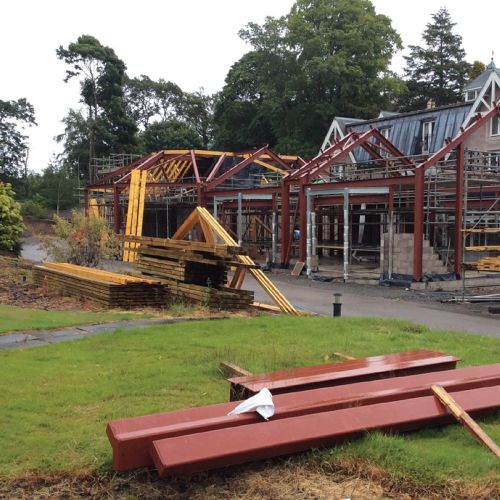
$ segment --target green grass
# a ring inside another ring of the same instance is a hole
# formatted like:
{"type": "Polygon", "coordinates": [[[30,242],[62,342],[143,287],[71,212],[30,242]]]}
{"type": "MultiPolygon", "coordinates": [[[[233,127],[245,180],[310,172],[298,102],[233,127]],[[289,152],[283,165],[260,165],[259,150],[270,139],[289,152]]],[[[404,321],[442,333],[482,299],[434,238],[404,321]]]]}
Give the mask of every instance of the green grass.
{"type": "MultiPolygon", "coordinates": [[[[228,384],[218,372],[220,360],[229,360],[254,372],[319,363],[326,354],[339,351],[358,357],[423,348],[442,351],[462,357],[461,366],[498,362],[500,358],[500,341],[494,338],[438,332],[406,322],[367,318],[343,318],[335,320],[324,317],[299,318],[262,316],[257,318],[189,322],[132,330],[128,329],[71,342],[20,351],[0,351],[0,474],[10,477],[28,471],[81,471],[110,470],[111,450],[105,434],[105,423],[112,419],[226,401],[229,394],[228,384]]],[[[401,436],[390,436],[374,433],[351,444],[298,456],[297,460],[364,460],[387,470],[391,475],[415,481],[438,481],[448,479],[480,479],[494,474],[498,463],[495,457],[476,443],[459,425],[438,429],[432,429],[401,436]]],[[[482,419],[486,431],[500,443],[500,416],[482,419]]]]}
{"type": "Polygon", "coordinates": [[[24,331],[38,329],[50,329],[104,322],[134,319],[142,319],[151,315],[132,313],[90,312],[68,311],[50,311],[37,309],[23,308],[15,306],[0,304],[0,334],[15,331],[24,331]]]}

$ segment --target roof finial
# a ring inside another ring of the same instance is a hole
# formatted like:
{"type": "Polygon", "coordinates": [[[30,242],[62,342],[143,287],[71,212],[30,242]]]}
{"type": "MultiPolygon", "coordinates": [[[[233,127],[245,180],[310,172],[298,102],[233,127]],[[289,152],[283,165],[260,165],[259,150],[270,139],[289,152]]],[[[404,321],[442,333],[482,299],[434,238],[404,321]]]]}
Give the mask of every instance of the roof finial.
{"type": "Polygon", "coordinates": [[[496,66],[494,62],[494,50],[492,50],[492,55],[491,60],[486,69],[491,70],[496,70],[496,66]]]}

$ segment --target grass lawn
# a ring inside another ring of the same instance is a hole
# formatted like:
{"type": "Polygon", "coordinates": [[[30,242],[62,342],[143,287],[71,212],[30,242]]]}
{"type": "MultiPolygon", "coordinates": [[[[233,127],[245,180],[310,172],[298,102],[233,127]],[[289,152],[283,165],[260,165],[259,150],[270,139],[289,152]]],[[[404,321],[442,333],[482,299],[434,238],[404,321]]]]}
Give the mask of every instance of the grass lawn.
{"type": "Polygon", "coordinates": [[[21,331],[37,329],[50,329],[104,322],[143,318],[151,316],[141,314],[133,313],[91,312],[67,311],[50,311],[38,309],[32,309],[0,304],[0,334],[15,331],[21,331]]]}
{"type": "MultiPolygon", "coordinates": [[[[321,318],[262,317],[201,321],[150,327],[146,329],[127,330],[39,348],[0,352],[0,475],[11,477],[29,471],[66,471],[101,472],[110,470],[111,450],[105,435],[105,423],[112,419],[227,401],[230,388],[218,370],[220,360],[229,360],[254,372],[258,372],[323,362],[326,354],[338,351],[358,357],[423,348],[438,350],[462,357],[461,366],[500,362],[500,340],[494,338],[438,332],[403,321],[368,318],[321,318]]],[[[400,436],[391,436],[373,433],[353,443],[300,455],[293,459],[343,464],[359,461],[385,469],[391,477],[415,482],[438,483],[446,480],[489,481],[498,476],[498,459],[475,442],[460,425],[453,425],[438,429],[431,429],[400,436]]],[[[500,414],[479,420],[484,428],[496,442],[500,442],[500,414]]]]}

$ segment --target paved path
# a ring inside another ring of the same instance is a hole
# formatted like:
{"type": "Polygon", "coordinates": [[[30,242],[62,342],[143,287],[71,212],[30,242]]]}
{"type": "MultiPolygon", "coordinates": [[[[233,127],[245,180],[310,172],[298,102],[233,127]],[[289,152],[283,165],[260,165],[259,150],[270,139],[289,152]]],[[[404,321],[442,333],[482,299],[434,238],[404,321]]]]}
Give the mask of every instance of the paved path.
{"type": "Polygon", "coordinates": [[[171,324],[181,322],[196,320],[205,318],[189,317],[187,318],[176,318],[155,320],[129,321],[123,321],[74,327],[57,330],[34,330],[0,335],[0,349],[5,349],[26,348],[62,342],[90,336],[102,333],[108,333],[120,328],[144,327],[162,324],[171,324]]]}
{"type": "MultiPolygon", "coordinates": [[[[346,292],[343,288],[343,284],[325,284],[303,279],[291,282],[288,277],[284,278],[278,275],[268,275],[288,299],[297,307],[324,315],[332,315],[332,292],[341,292],[343,301],[342,312],[343,316],[375,316],[408,320],[437,329],[463,331],[470,333],[496,337],[500,337],[500,318],[489,316],[444,310],[440,304],[426,303],[376,296],[376,289],[373,295],[346,292]]],[[[255,291],[256,301],[271,303],[270,299],[253,279],[249,278],[245,282],[244,287],[255,291]]]]}

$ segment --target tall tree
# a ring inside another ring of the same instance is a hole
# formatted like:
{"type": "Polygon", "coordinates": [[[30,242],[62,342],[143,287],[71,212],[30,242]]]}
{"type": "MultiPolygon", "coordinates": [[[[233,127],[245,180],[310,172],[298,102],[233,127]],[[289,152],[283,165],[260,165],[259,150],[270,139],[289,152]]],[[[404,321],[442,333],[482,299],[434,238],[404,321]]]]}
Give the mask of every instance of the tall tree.
{"type": "Polygon", "coordinates": [[[211,145],[213,130],[213,97],[204,93],[202,88],[198,91],[193,93],[182,93],[177,102],[177,115],[179,119],[185,122],[188,126],[193,128],[199,135],[201,139],[201,146],[206,149],[211,145]]]}
{"type": "Polygon", "coordinates": [[[198,149],[202,147],[202,140],[196,130],[186,123],[176,120],[156,122],[152,124],[140,135],[143,142],[145,151],[149,152],[154,151],[158,151],[164,149],[198,149]]]}
{"type": "Polygon", "coordinates": [[[89,158],[96,156],[104,156],[111,153],[134,152],[137,148],[136,136],[137,128],[133,119],[127,114],[124,99],[125,71],[126,67],[123,61],[119,59],[112,48],[103,45],[94,37],[87,35],[81,35],[75,43],[70,43],[67,48],[60,46],[56,51],[59,58],[67,63],[71,67],[66,72],[65,82],[74,77],[81,77],[81,100],[87,107],[88,112],[89,146],[89,158]]]}
{"type": "Polygon", "coordinates": [[[24,126],[29,126],[36,125],[34,110],[33,106],[24,98],[14,101],[6,101],[0,100],[0,181],[12,181],[19,177],[27,159],[26,157],[28,149],[27,138],[23,133],[24,126]]]}
{"type": "Polygon", "coordinates": [[[220,145],[229,145],[233,142],[247,147],[260,145],[263,134],[271,145],[281,152],[295,152],[305,155],[315,154],[333,116],[338,115],[361,117],[371,117],[382,108],[390,108],[394,94],[400,90],[401,83],[388,69],[392,56],[402,43],[387,17],[376,13],[370,0],[296,0],[289,14],[280,18],[267,18],[263,25],[249,24],[239,35],[253,46],[253,50],[232,66],[223,89],[217,98],[215,112],[216,117],[215,142],[220,145]]]}
{"type": "Polygon", "coordinates": [[[465,52],[462,46],[462,37],[454,32],[455,23],[453,22],[447,9],[441,8],[438,12],[432,15],[432,22],[428,23],[422,35],[425,46],[409,46],[410,52],[409,56],[405,56],[406,62],[405,75],[407,79],[408,90],[403,96],[401,103],[404,109],[409,110],[425,108],[427,101],[432,99],[437,106],[454,103],[460,100],[461,91],[467,79],[470,66],[465,60],[465,52]]]}

